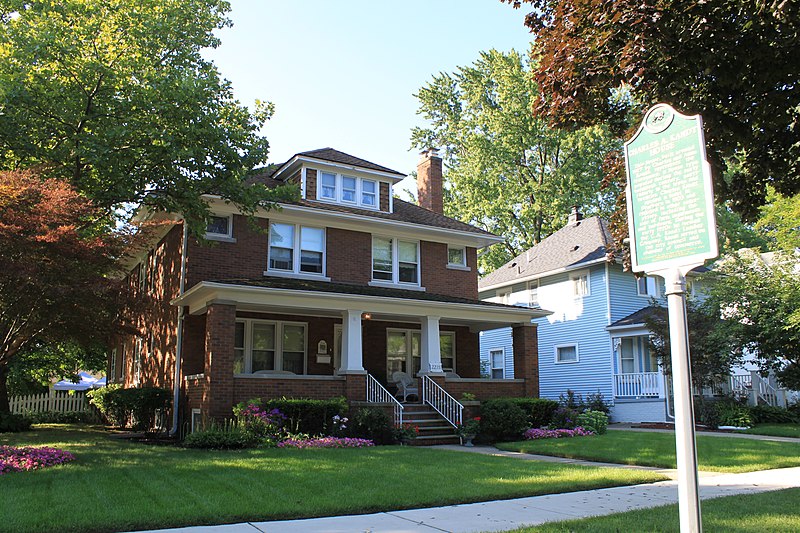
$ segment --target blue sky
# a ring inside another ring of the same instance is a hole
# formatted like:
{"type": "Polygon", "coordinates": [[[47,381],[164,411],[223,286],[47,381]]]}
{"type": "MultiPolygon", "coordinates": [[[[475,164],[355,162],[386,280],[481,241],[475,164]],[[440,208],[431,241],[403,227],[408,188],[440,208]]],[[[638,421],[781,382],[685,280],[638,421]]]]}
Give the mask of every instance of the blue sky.
{"type": "Polygon", "coordinates": [[[410,129],[423,123],[414,94],[436,74],[472,63],[483,49],[527,51],[531,37],[523,23],[525,12],[493,0],[412,0],[396,2],[354,0],[320,1],[232,0],[233,27],[219,32],[223,45],[207,54],[216,64],[224,77],[232,82],[237,99],[249,106],[257,99],[274,102],[277,113],[263,130],[271,144],[270,162],[283,162],[297,152],[329,146],[407,174],[415,169],[419,152],[410,150],[410,129]]]}

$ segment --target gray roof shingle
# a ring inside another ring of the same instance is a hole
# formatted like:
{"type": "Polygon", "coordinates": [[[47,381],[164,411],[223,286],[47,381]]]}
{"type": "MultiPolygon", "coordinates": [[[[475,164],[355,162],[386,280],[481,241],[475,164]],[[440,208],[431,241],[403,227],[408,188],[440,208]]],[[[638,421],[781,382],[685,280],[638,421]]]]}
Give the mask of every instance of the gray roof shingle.
{"type": "Polygon", "coordinates": [[[539,274],[565,268],[574,267],[604,258],[610,250],[609,246],[613,242],[605,221],[599,217],[591,217],[563,227],[539,243],[481,279],[479,283],[479,289],[513,282],[518,279],[534,277],[539,274]]]}
{"type": "MultiPolygon", "coordinates": [[[[297,153],[288,160],[290,161],[295,157],[302,156],[309,157],[325,161],[358,167],[370,170],[394,174],[403,177],[407,176],[405,174],[351,155],[329,147],[297,153]]],[[[280,165],[276,170],[284,165],[280,165]]]]}

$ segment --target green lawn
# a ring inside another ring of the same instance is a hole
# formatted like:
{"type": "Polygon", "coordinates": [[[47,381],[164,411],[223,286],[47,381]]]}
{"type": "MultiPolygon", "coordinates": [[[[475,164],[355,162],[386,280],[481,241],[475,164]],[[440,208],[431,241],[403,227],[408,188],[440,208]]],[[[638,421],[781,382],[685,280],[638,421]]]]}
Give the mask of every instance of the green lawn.
{"type": "MultiPolygon", "coordinates": [[[[524,441],[498,444],[498,448],[505,450],[615,463],[672,468],[676,467],[674,434],[665,433],[624,431],[616,430],[598,436],[524,441]]],[[[726,472],[740,472],[800,466],[800,443],[775,442],[723,437],[697,436],[699,470],[726,472]]]]}
{"type": "MultiPolygon", "coordinates": [[[[800,489],[795,488],[759,494],[732,496],[703,501],[701,507],[703,526],[705,532],[748,533],[787,533],[800,531],[800,508],[797,504],[800,500],[800,489]]],[[[596,532],[625,532],[638,531],[679,532],[678,508],[676,504],[649,509],[640,510],[600,517],[546,524],[531,528],[517,529],[515,533],[596,532]]]]}
{"type": "Polygon", "coordinates": [[[800,424],[785,423],[783,424],[761,424],[743,431],[743,433],[752,434],[774,436],[800,438],[800,424]]]}
{"type": "Polygon", "coordinates": [[[208,451],[138,444],[110,438],[99,428],[74,426],[35,426],[33,431],[17,434],[0,434],[0,444],[53,446],[73,452],[78,459],[65,465],[34,471],[0,476],[0,532],[52,531],[55,523],[60,531],[109,531],[360,513],[508,498],[656,481],[663,478],[653,472],[580,467],[422,448],[390,446],[363,449],[208,451]]]}

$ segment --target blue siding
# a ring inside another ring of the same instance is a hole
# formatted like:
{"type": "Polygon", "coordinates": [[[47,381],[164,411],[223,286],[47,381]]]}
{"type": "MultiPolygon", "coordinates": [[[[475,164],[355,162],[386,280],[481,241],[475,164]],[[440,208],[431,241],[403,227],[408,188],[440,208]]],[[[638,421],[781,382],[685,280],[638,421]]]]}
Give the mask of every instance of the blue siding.
{"type": "Polygon", "coordinates": [[[480,339],[480,355],[481,361],[485,364],[490,364],[489,351],[500,348],[504,349],[505,365],[505,379],[514,379],[513,349],[512,334],[511,328],[503,328],[494,330],[481,332],[480,339]]]}
{"type": "MultiPolygon", "coordinates": [[[[650,305],[650,298],[637,295],[637,283],[635,275],[630,272],[624,272],[621,265],[609,265],[609,269],[611,301],[611,323],[619,320],[650,305]]],[[[664,289],[664,281],[662,277],[657,277],[659,295],[663,295],[664,289]]]]}

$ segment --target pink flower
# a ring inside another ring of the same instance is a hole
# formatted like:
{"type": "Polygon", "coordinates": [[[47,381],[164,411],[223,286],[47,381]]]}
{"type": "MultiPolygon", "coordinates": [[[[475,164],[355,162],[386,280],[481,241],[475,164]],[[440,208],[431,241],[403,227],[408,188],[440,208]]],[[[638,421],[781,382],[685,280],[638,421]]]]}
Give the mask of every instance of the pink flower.
{"type": "Polygon", "coordinates": [[[74,455],[68,452],[58,449],[45,447],[41,448],[24,447],[0,446],[0,475],[10,472],[23,471],[31,470],[61,464],[75,459],[74,455]]]}

